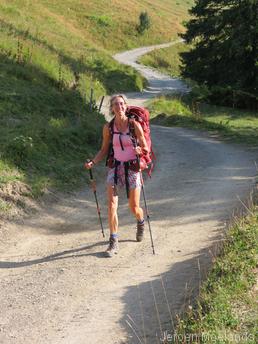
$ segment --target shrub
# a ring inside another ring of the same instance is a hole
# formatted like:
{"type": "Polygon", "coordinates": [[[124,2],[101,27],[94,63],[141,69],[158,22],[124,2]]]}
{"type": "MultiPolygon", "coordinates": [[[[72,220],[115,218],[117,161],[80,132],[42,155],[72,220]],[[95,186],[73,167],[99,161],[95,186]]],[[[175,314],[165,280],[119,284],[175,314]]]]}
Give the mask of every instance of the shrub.
{"type": "Polygon", "coordinates": [[[145,11],[146,12],[141,12],[139,18],[139,25],[137,27],[137,31],[141,34],[145,33],[143,32],[149,29],[151,24],[149,16],[147,12],[145,11]]]}
{"type": "Polygon", "coordinates": [[[33,147],[33,139],[28,136],[20,135],[15,137],[14,137],[7,146],[6,148],[6,152],[7,156],[11,157],[11,158],[18,166],[22,165],[26,163],[32,151],[33,147]]]}

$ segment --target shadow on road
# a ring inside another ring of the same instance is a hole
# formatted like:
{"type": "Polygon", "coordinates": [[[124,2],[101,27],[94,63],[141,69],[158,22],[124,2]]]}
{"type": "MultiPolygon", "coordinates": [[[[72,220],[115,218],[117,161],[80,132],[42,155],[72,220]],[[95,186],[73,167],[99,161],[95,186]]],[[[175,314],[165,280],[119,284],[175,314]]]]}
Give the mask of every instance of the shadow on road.
{"type": "MultiPolygon", "coordinates": [[[[95,252],[85,253],[79,254],[77,253],[85,251],[98,247],[102,247],[106,245],[106,241],[102,241],[104,242],[98,242],[91,245],[85,246],[82,247],[55,253],[51,255],[33,260],[17,262],[19,261],[0,261],[0,269],[7,269],[20,268],[34,265],[44,263],[60,260],[74,258],[79,258],[83,257],[92,256],[99,258],[103,258],[107,259],[102,248],[101,251],[95,252]]],[[[135,242],[132,240],[120,240],[120,243],[131,242],[135,242]]]]}
{"type": "Polygon", "coordinates": [[[120,321],[120,325],[124,330],[127,335],[125,344],[145,344],[172,343],[182,343],[179,338],[174,337],[175,341],[163,341],[167,332],[167,339],[171,338],[175,335],[174,331],[177,323],[184,311],[187,311],[188,307],[193,307],[197,301],[202,281],[205,280],[208,272],[211,267],[212,259],[218,249],[213,245],[200,251],[191,252],[192,257],[181,262],[174,263],[168,271],[159,275],[153,276],[149,281],[128,287],[122,299],[124,306],[123,316],[120,321]]]}

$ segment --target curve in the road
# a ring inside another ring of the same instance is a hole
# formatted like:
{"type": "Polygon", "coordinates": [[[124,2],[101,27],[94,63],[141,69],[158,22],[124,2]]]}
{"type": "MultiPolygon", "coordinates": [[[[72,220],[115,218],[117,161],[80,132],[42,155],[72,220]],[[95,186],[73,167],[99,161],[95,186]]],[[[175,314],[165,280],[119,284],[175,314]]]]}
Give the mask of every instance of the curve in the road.
{"type": "Polygon", "coordinates": [[[139,48],[132,50],[116,54],[113,57],[120,63],[128,65],[134,68],[142,74],[148,81],[148,88],[143,92],[152,97],[160,94],[164,94],[173,92],[182,93],[186,92],[189,90],[186,84],[182,81],[177,78],[172,78],[172,77],[159,72],[154,69],[145,66],[138,63],[137,61],[141,56],[146,54],[154,50],[168,47],[182,42],[182,40],[179,40],[168,43],[139,48]]]}

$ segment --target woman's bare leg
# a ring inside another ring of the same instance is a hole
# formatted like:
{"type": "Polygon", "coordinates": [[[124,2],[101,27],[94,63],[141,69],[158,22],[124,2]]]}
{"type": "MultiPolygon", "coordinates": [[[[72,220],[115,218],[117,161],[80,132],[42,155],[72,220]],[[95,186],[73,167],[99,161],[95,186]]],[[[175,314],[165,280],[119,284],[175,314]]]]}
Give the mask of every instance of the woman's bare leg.
{"type": "Polygon", "coordinates": [[[141,188],[134,188],[136,189],[131,189],[129,195],[129,205],[130,209],[135,216],[137,220],[137,225],[136,240],[139,242],[143,240],[144,236],[144,214],[142,209],[140,206],[140,196],[141,188]]]}
{"type": "Polygon", "coordinates": [[[116,195],[114,195],[114,188],[112,185],[108,184],[107,188],[108,202],[108,217],[109,221],[110,235],[113,234],[117,234],[118,230],[118,217],[117,213],[118,203],[118,196],[116,195]]]}
{"type": "Polygon", "coordinates": [[[144,217],[143,209],[140,206],[140,198],[141,188],[137,187],[139,188],[130,189],[129,194],[129,207],[131,211],[135,216],[138,221],[142,221],[144,217]]]}

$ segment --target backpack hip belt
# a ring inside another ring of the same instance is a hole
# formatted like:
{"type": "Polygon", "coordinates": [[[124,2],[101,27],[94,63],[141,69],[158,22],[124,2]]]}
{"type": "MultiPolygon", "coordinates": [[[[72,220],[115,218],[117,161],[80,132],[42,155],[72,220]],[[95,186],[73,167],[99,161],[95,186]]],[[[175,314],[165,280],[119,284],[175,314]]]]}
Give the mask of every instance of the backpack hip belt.
{"type": "Polygon", "coordinates": [[[108,165],[109,168],[114,168],[114,184],[117,185],[118,183],[118,166],[122,164],[124,165],[125,177],[125,182],[126,188],[127,198],[129,198],[129,183],[128,170],[131,170],[135,172],[139,172],[140,170],[138,161],[135,159],[123,162],[113,159],[112,164],[108,165]]]}

